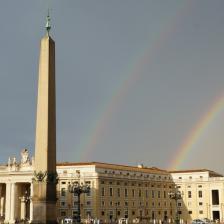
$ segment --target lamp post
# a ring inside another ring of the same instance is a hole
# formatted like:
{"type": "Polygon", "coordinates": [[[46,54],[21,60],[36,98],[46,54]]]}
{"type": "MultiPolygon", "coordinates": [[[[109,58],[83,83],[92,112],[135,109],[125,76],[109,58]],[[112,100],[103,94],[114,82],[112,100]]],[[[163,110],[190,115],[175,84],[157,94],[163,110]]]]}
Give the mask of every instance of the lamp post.
{"type": "Polygon", "coordinates": [[[172,199],[175,201],[176,209],[175,223],[178,224],[180,223],[178,211],[178,200],[182,198],[182,195],[180,191],[179,192],[176,186],[173,192],[169,192],[168,194],[171,200],[172,199]]]}
{"type": "Polygon", "coordinates": [[[80,198],[81,194],[86,193],[90,193],[90,186],[87,184],[85,184],[81,183],[81,184],[77,182],[73,182],[72,184],[69,184],[68,189],[69,192],[75,194],[73,195],[78,197],[78,201],[77,202],[78,206],[77,223],[80,223],[81,221],[81,211],[80,207],[81,209],[80,198]]]}

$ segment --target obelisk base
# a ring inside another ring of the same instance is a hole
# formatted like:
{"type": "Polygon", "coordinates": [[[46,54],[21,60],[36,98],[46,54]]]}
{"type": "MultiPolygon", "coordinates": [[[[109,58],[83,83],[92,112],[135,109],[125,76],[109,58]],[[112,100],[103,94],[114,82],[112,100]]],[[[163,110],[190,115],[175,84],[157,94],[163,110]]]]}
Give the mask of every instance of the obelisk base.
{"type": "Polygon", "coordinates": [[[35,182],[34,184],[33,182],[34,194],[32,199],[33,205],[33,218],[32,223],[37,224],[55,224],[57,223],[56,212],[56,207],[55,184],[43,182],[35,182]]]}

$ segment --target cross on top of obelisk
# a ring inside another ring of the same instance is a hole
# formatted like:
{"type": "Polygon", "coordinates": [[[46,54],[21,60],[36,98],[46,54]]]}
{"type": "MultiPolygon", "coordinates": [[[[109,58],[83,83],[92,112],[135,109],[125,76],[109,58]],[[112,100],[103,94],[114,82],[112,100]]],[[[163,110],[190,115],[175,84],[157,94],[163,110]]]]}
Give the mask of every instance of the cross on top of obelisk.
{"type": "Polygon", "coordinates": [[[47,33],[48,37],[49,35],[49,33],[51,28],[50,19],[51,21],[49,13],[49,8],[48,10],[48,14],[46,18],[47,21],[45,26],[47,33]]]}

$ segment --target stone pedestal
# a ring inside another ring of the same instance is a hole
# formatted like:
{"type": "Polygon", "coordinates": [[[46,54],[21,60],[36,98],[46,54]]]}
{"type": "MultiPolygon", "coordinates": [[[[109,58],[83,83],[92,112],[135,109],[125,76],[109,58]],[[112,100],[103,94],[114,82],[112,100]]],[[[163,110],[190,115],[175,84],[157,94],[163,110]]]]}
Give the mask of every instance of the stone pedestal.
{"type": "Polygon", "coordinates": [[[57,223],[56,220],[56,190],[55,185],[54,183],[38,182],[34,182],[33,184],[34,194],[32,198],[33,210],[33,212],[32,223],[45,224],[53,224],[57,223]]]}

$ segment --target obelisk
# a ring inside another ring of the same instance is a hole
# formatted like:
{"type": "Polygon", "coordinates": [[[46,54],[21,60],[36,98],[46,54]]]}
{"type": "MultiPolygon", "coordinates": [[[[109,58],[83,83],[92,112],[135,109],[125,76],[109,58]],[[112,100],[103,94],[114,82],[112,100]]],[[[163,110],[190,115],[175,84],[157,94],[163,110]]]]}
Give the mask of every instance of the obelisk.
{"type": "Polygon", "coordinates": [[[33,186],[33,194],[32,198],[33,208],[33,223],[43,224],[56,223],[56,186],[57,182],[56,163],[56,113],[55,90],[55,44],[49,34],[50,28],[50,18],[48,13],[46,28],[47,31],[45,36],[41,40],[40,50],[39,67],[38,93],[37,102],[36,134],[35,145],[35,154],[33,186]]]}

